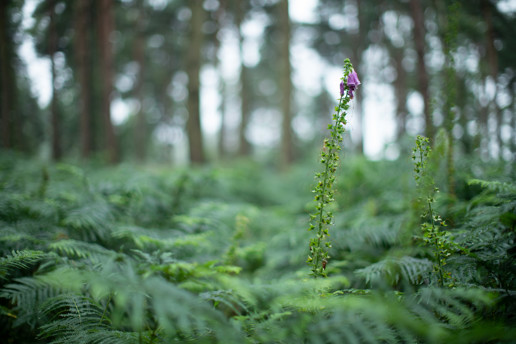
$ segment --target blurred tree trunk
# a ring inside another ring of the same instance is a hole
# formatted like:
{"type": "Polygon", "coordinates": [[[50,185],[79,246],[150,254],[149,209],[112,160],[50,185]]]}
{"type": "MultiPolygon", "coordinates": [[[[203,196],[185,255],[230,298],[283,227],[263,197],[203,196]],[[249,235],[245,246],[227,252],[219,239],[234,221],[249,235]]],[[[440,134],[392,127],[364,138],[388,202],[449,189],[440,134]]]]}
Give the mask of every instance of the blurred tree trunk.
{"type": "Polygon", "coordinates": [[[52,136],[51,140],[52,144],[52,158],[56,161],[60,160],[62,155],[60,137],[60,125],[58,103],[58,93],[56,85],[56,76],[55,55],[57,50],[58,38],[55,20],[55,0],[50,0],[49,16],[50,20],[49,25],[49,53],[51,65],[51,81],[52,89],[51,112],[51,120],[52,136]]]}
{"type": "Polygon", "coordinates": [[[396,80],[394,82],[394,88],[396,99],[396,108],[395,112],[397,121],[396,132],[396,138],[399,142],[406,133],[406,125],[408,114],[407,105],[406,105],[408,89],[407,88],[407,73],[402,63],[403,59],[403,54],[404,50],[392,47],[391,49],[397,76],[396,80]]]}
{"type": "MultiPolygon", "coordinates": [[[[479,123],[475,140],[475,148],[479,148],[483,158],[489,158],[488,149],[489,144],[488,141],[488,129],[489,107],[489,103],[485,104],[479,99],[477,99],[477,103],[479,108],[479,123]]],[[[484,95],[486,94],[486,82],[487,74],[483,67],[479,71],[480,79],[482,82],[482,87],[484,95]]],[[[477,49],[481,51],[483,47],[479,46],[477,49]]]]}
{"type": "Polygon", "coordinates": [[[424,109],[425,131],[425,135],[433,141],[434,131],[432,117],[430,110],[429,81],[425,60],[425,37],[426,35],[424,23],[424,12],[420,0],[410,0],[411,14],[414,26],[414,38],[417,55],[418,65],[417,71],[418,77],[419,90],[421,93],[423,99],[424,109]]]}
{"type": "Polygon", "coordinates": [[[135,88],[135,94],[139,104],[139,108],[135,124],[135,136],[136,156],[138,161],[143,162],[146,157],[146,139],[147,135],[146,130],[147,126],[145,118],[143,89],[145,70],[145,55],[144,51],[145,47],[145,42],[144,23],[145,17],[143,0],[137,0],[138,17],[136,24],[136,37],[134,45],[134,57],[139,66],[138,75],[135,88]]]}
{"type": "MultiPolygon", "coordinates": [[[[443,110],[444,118],[444,127],[447,133],[448,139],[448,143],[446,156],[448,193],[450,200],[456,200],[455,185],[455,164],[454,159],[455,145],[453,131],[454,127],[457,123],[455,109],[457,105],[457,87],[454,54],[457,46],[459,7],[458,3],[454,2],[447,7],[444,1],[438,0],[436,4],[437,13],[440,25],[443,29],[444,33],[441,38],[443,43],[445,62],[443,72],[444,88],[444,93],[442,96],[444,100],[444,106],[443,110]]],[[[449,207],[453,204],[450,201],[449,207]]]]}
{"type": "Polygon", "coordinates": [[[246,156],[250,154],[251,146],[246,137],[246,132],[249,120],[250,111],[249,100],[249,85],[248,76],[249,72],[243,61],[244,55],[244,40],[242,24],[245,16],[246,10],[247,2],[243,1],[235,1],[236,25],[238,29],[239,41],[239,48],[241,65],[240,76],[240,87],[241,109],[241,120],[239,128],[239,155],[246,156]]]}
{"type": "Polygon", "coordinates": [[[227,4],[225,0],[219,0],[219,7],[216,12],[217,34],[215,34],[215,54],[216,63],[219,74],[219,92],[221,96],[221,99],[219,107],[220,115],[220,127],[217,145],[218,156],[220,159],[224,159],[226,155],[225,138],[227,134],[226,131],[225,119],[226,105],[226,99],[225,101],[226,93],[225,82],[222,76],[222,65],[221,60],[218,56],[221,44],[219,36],[220,31],[223,26],[223,20],[225,13],[227,10],[227,4]]]}
{"type": "Polygon", "coordinates": [[[113,47],[110,38],[114,26],[113,5],[113,0],[99,0],[98,6],[99,30],[99,41],[101,57],[100,66],[102,87],[101,104],[101,112],[104,123],[105,142],[108,153],[109,162],[114,163],[118,162],[118,151],[114,127],[111,120],[111,112],[110,110],[113,87],[113,47]]]}
{"type": "Polygon", "coordinates": [[[487,27],[485,41],[486,44],[487,60],[489,67],[489,75],[491,78],[495,88],[494,96],[490,104],[489,108],[491,108],[495,117],[497,125],[496,132],[496,140],[501,154],[503,144],[501,136],[502,118],[502,113],[497,104],[496,99],[498,92],[498,55],[494,43],[495,37],[492,18],[493,14],[492,4],[487,0],[483,0],[482,3],[484,19],[487,27]]]}
{"type": "Polygon", "coordinates": [[[290,59],[290,39],[291,31],[289,14],[288,10],[289,2],[288,0],[280,0],[279,5],[279,26],[281,38],[280,43],[280,87],[282,94],[281,103],[281,107],[283,118],[282,124],[281,147],[281,165],[284,169],[294,161],[294,154],[293,135],[291,126],[292,118],[292,99],[291,101],[292,93],[291,68],[290,59]]]}
{"type": "MultiPolygon", "coordinates": [[[[516,103],[514,100],[514,86],[510,86],[509,89],[512,95],[511,99],[511,103],[508,109],[512,109],[512,117],[511,115],[512,123],[509,124],[512,126],[512,132],[516,134],[516,103]]],[[[509,148],[511,149],[512,161],[516,161],[516,135],[512,135],[511,140],[509,144],[509,148]]],[[[511,164],[512,167],[511,169],[514,173],[516,167],[514,163],[511,164]]],[[[509,162],[511,161],[510,159],[509,162]]]]}
{"type": "Polygon", "coordinates": [[[202,27],[204,19],[203,0],[190,0],[189,3],[192,15],[190,25],[190,34],[187,54],[186,69],[188,77],[188,113],[187,128],[190,156],[190,161],[194,163],[205,163],[205,157],[203,147],[203,140],[201,127],[200,110],[200,72],[201,64],[202,42],[203,38],[202,27]]]}
{"type": "MultiPolygon", "coordinates": [[[[357,73],[361,75],[360,70],[361,62],[363,59],[363,53],[368,44],[367,35],[369,31],[366,24],[365,11],[364,6],[370,6],[363,1],[357,0],[356,3],[357,15],[359,26],[357,33],[353,37],[352,62],[357,73]]],[[[363,154],[364,150],[364,134],[365,132],[364,127],[363,96],[356,96],[355,101],[356,107],[354,113],[357,118],[359,127],[359,136],[356,144],[356,148],[359,154],[363,154]]]]}
{"type": "Polygon", "coordinates": [[[12,109],[11,94],[10,90],[12,89],[13,81],[11,77],[12,73],[10,62],[11,60],[9,51],[10,51],[9,43],[11,42],[8,32],[8,25],[9,21],[8,16],[8,9],[7,9],[9,1],[0,1],[0,88],[1,92],[0,99],[0,106],[1,122],[2,132],[1,130],[2,139],[1,143],[3,148],[12,148],[11,135],[11,113],[12,109]]]}
{"type": "Polygon", "coordinates": [[[76,34],[75,41],[75,47],[77,70],[80,91],[79,92],[80,131],[81,149],[81,157],[86,159],[90,156],[92,140],[91,123],[91,91],[90,78],[91,72],[89,42],[89,33],[91,0],[78,0],[73,4],[75,5],[74,14],[75,30],[76,34]]]}

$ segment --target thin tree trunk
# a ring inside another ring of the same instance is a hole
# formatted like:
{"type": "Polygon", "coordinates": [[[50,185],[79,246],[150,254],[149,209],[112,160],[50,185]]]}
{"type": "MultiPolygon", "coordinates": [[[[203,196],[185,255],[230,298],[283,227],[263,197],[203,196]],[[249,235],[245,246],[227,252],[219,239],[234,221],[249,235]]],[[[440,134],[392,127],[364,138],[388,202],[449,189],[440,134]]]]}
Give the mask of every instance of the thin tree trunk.
{"type": "Polygon", "coordinates": [[[57,161],[61,159],[61,154],[60,131],[59,129],[60,125],[58,109],[58,92],[56,86],[56,76],[55,59],[54,57],[57,50],[57,41],[58,39],[55,22],[55,0],[51,0],[50,9],[50,19],[49,28],[50,34],[49,53],[51,64],[51,77],[52,91],[51,110],[52,146],[52,156],[53,160],[57,161]]]}
{"type": "Polygon", "coordinates": [[[203,36],[202,29],[203,19],[204,21],[203,0],[189,0],[192,15],[190,25],[190,35],[189,46],[187,56],[186,66],[188,78],[188,114],[187,127],[190,155],[190,161],[193,163],[205,163],[205,157],[203,147],[203,140],[201,127],[200,110],[200,82],[199,77],[201,65],[201,53],[203,36]]]}
{"type": "Polygon", "coordinates": [[[114,22],[113,12],[112,8],[113,4],[113,0],[99,0],[98,14],[99,20],[99,40],[101,56],[101,78],[102,82],[101,111],[104,123],[105,137],[105,142],[110,163],[114,163],[118,162],[118,152],[116,138],[114,128],[111,119],[111,112],[110,110],[113,87],[113,48],[110,40],[110,36],[113,31],[114,22]]]}
{"type": "Polygon", "coordinates": [[[503,143],[501,138],[502,116],[502,112],[497,105],[496,98],[498,91],[497,79],[498,73],[498,57],[496,49],[494,45],[495,38],[492,17],[492,5],[486,0],[482,1],[484,18],[487,27],[486,36],[486,44],[487,58],[489,66],[489,74],[495,86],[495,93],[490,105],[493,111],[497,123],[496,132],[496,139],[499,149],[499,153],[501,155],[503,143]]]}
{"type": "Polygon", "coordinates": [[[406,103],[407,93],[407,74],[403,65],[403,50],[401,49],[393,48],[394,52],[394,62],[397,74],[397,77],[394,83],[394,89],[396,97],[396,111],[395,111],[397,120],[396,135],[397,141],[400,141],[402,137],[406,134],[406,125],[408,114],[406,103]]]}
{"type": "Polygon", "coordinates": [[[239,128],[239,155],[246,156],[250,154],[251,146],[246,137],[246,132],[249,120],[249,114],[250,110],[249,105],[249,93],[248,74],[248,70],[243,61],[244,51],[243,45],[244,41],[242,26],[245,14],[245,7],[247,3],[244,1],[236,1],[235,3],[237,8],[235,9],[236,15],[236,25],[238,29],[241,67],[240,74],[240,86],[241,108],[241,122],[239,128]]]}
{"type": "MultiPolygon", "coordinates": [[[[225,115],[226,107],[226,102],[225,98],[226,94],[225,83],[224,79],[222,76],[222,63],[221,59],[218,59],[218,55],[221,43],[218,33],[215,36],[215,54],[217,68],[219,72],[219,92],[221,96],[221,100],[219,108],[220,114],[220,127],[218,139],[217,146],[218,155],[219,159],[224,159],[226,155],[225,139],[226,135],[225,115]]],[[[219,0],[219,8],[217,9],[216,16],[217,28],[219,34],[223,25],[222,23],[224,14],[227,9],[227,4],[225,0],[219,0]]]]}
{"type": "Polygon", "coordinates": [[[0,84],[1,93],[0,97],[1,131],[2,138],[1,143],[3,148],[12,148],[11,137],[10,133],[11,127],[11,98],[9,90],[11,89],[13,83],[9,80],[10,72],[10,64],[9,49],[8,45],[10,41],[7,32],[8,21],[7,8],[9,1],[0,1],[0,84]]]}
{"type": "Polygon", "coordinates": [[[139,13],[136,25],[136,35],[134,51],[135,59],[139,66],[138,78],[135,89],[136,96],[139,102],[139,110],[137,114],[135,133],[136,153],[137,159],[141,162],[145,160],[146,156],[146,125],[145,114],[143,106],[144,100],[143,91],[145,64],[145,60],[144,47],[145,43],[144,28],[144,11],[143,0],[138,0],[137,5],[139,13]]]}
{"type": "Polygon", "coordinates": [[[91,123],[91,96],[90,81],[91,67],[89,62],[90,56],[88,46],[88,30],[91,4],[90,0],[77,0],[75,3],[75,28],[76,32],[75,45],[76,59],[78,78],[80,91],[79,92],[80,131],[81,151],[81,158],[86,159],[90,156],[92,140],[91,123]]]}
{"type": "Polygon", "coordinates": [[[432,140],[434,135],[434,131],[432,117],[430,110],[429,81],[425,60],[425,35],[426,37],[424,22],[424,13],[420,0],[410,0],[411,13],[414,25],[414,38],[417,55],[418,65],[417,71],[418,73],[418,78],[419,90],[422,94],[424,107],[425,135],[432,140]]]}
{"type": "MultiPolygon", "coordinates": [[[[360,64],[363,59],[363,53],[367,43],[367,35],[369,31],[366,27],[366,23],[364,11],[364,6],[368,6],[362,1],[356,0],[357,16],[359,23],[359,28],[357,34],[353,38],[352,60],[351,62],[355,64],[355,69],[360,76],[360,64]]],[[[364,96],[357,96],[355,100],[356,107],[354,111],[359,127],[359,136],[356,145],[357,152],[360,154],[364,154],[364,140],[365,128],[364,121],[363,102],[364,96]]]]}
{"type": "Polygon", "coordinates": [[[292,116],[291,102],[292,92],[290,53],[290,31],[291,31],[289,14],[288,10],[289,2],[288,0],[281,0],[279,3],[279,18],[281,35],[282,35],[280,42],[280,64],[281,68],[280,75],[280,84],[282,92],[281,107],[283,119],[282,123],[281,152],[281,164],[282,168],[287,168],[294,160],[294,156],[293,135],[291,126],[292,116]]]}
{"type": "MultiPolygon", "coordinates": [[[[443,111],[444,117],[444,127],[448,136],[447,159],[447,175],[448,193],[450,200],[456,200],[455,185],[455,164],[454,159],[455,145],[453,133],[453,129],[456,124],[456,116],[454,108],[456,104],[457,87],[455,67],[455,63],[453,54],[456,49],[456,43],[458,26],[459,6],[456,2],[447,7],[444,1],[438,0],[436,3],[440,25],[444,30],[444,34],[442,38],[445,58],[444,75],[444,94],[442,95],[445,101],[443,111]]],[[[451,207],[452,203],[448,205],[451,207]]]]}

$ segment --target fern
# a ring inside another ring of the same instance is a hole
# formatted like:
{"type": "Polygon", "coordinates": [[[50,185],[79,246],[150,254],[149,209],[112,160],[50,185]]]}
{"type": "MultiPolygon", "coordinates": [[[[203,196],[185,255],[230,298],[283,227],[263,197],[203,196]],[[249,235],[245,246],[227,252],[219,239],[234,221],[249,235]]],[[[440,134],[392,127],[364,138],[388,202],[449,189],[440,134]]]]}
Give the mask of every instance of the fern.
{"type": "Polygon", "coordinates": [[[122,343],[137,343],[137,332],[118,331],[111,328],[109,318],[107,318],[106,309],[101,307],[92,300],[86,297],[69,294],[62,294],[54,298],[47,300],[42,307],[47,315],[52,316],[53,321],[40,327],[41,331],[38,337],[42,339],[52,339],[49,343],[122,343]]]}
{"type": "Polygon", "coordinates": [[[13,280],[16,283],[10,283],[5,286],[0,294],[0,298],[6,298],[14,305],[13,312],[16,318],[14,324],[17,326],[24,324],[28,325],[33,330],[36,326],[45,322],[44,312],[42,312],[41,305],[49,299],[58,295],[61,293],[61,289],[57,286],[47,283],[44,281],[30,277],[24,277],[13,280]]]}
{"type": "Polygon", "coordinates": [[[68,227],[71,229],[71,233],[81,239],[93,241],[98,240],[105,240],[110,232],[109,223],[114,220],[114,216],[108,204],[104,202],[96,202],[98,203],[88,204],[76,209],[69,211],[68,215],[63,220],[63,225],[68,227]]]}
{"type": "Polygon", "coordinates": [[[0,280],[4,280],[7,279],[7,275],[14,270],[27,270],[31,268],[36,264],[48,256],[45,252],[39,251],[24,250],[22,251],[14,251],[9,255],[0,258],[0,280]]]}
{"type": "Polygon", "coordinates": [[[414,285],[418,285],[423,284],[426,279],[427,284],[432,270],[432,262],[427,259],[420,259],[408,256],[405,256],[400,258],[387,258],[376,263],[372,264],[365,268],[357,270],[356,272],[359,276],[363,277],[368,285],[376,285],[380,282],[387,280],[389,284],[394,285],[399,283],[402,279],[414,285]]]}
{"type": "Polygon", "coordinates": [[[340,228],[333,239],[331,278],[307,280],[304,262],[310,233],[297,230],[306,221],[305,192],[299,185],[310,183],[305,166],[295,167],[289,175],[277,176],[256,164],[201,170],[175,170],[155,168],[75,169],[69,165],[47,166],[48,179],[42,178],[42,165],[24,160],[1,169],[0,184],[0,332],[12,342],[89,343],[413,343],[513,343],[516,306],[515,231],[516,196],[507,177],[496,176],[506,184],[486,182],[490,175],[475,175],[485,181],[472,183],[466,199],[458,187],[456,204],[444,211],[443,199],[435,200],[436,211],[456,220],[447,228],[450,251],[446,266],[454,278],[454,288],[436,288],[431,278],[431,252],[415,244],[408,233],[416,221],[408,209],[413,186],[398,182],[410,178],[402,172],[405,162],[371,162],[351,157],[342,172],[334,212],[340,228]]]}
{"type": "Polygon", "coordinates": [[[107,249],[97,244],[69,239],[67,240],[60,240],[56,242],[50,243],[48,246],[49,249],[55,251],[59,254],[66,257],[70,258],[79,259],[83,259],[88,260],[94,263],[99,263],[106,259],[115,255],[115,252],[107,249]]]}
{"type": "Polygon", "coordinates": [[[513,184],[508,182],[494,181],[489,181],[478,179],[470,179],[468,182],[469,185],[479,185],[483,188],[485,188],[491,191],[507,193],[509,192],[512,193],[516,193],[516,186],[513,184]]]}

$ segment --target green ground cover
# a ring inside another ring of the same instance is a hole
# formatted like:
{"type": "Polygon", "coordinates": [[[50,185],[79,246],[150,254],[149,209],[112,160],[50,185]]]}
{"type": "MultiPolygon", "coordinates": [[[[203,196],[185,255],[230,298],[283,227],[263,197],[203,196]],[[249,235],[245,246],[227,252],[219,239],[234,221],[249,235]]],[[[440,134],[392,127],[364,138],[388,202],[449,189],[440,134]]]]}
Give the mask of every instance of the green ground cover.
{"type": "Polygon", "coordinates": [[[344,157],[337,173],[329,260],[325,270],[328,278],[312,278],[307,263],[311,233],[306,230],[315,205],[311,192],[316,164],[301,164],[281,173],[253,161],[199,168],[142,167],[123,165],[113,168],[67,164],[48,164],[3,154],[0,158],[0,334],[4,343],[430,343],[515,343],[516,277],[515,253],[516,193],[515,175],[507,166],[464,160],[457,161],[454,198],[447,193],[445,172],[438,159],[430,160],[427,170],[441,191],[435,198],[434,209],[446,222],[437,246],[425,239],[419,190],[416,186],[410,156],[403,156],[397,161],[371,161],[358,157],[344,157]],[[444,259],[441,269],[448,277],[439,280],[437,256],[444,259]]]}

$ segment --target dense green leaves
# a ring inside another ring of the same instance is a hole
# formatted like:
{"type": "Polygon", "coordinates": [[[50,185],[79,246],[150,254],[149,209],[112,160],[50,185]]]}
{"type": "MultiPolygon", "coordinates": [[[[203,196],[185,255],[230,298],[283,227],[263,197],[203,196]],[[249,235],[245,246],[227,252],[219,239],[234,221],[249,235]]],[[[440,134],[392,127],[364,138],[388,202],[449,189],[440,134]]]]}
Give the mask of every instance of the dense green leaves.
{"type": "Polygon", "coordinates": [[[3,337],[18,343],[160,343],[181,342],[204,343],[391,343],[408,342],[435,343],[510,342],[515,335],[513,314],[516,309],[515,232],[516,199],[511,174],[492,180],[489,174],[468,171],[488,171],[488,167],[462,168],[467,178],[457,181],[465,185],[454,206],[450,208],[443,197],[435,196],[434,207],[455,221],[444,229],[452,249],[446,263],[455,287],[440,288],[433,268],[434,255],[431,247],[422,245],[419,213],[409,161],[373,162],[349,156],[341,167],[331,210],[335,217],[327,279],[310,279],[305,262],[310,233],[303,230],[308,214],[315,209],[309,198],[312,166],[300,166],[281,176],[256,164],[214,167],[210,170],[139,169],[131,167],[94,169],[65,165],[40,166],[37,162],[21,161],[2,170],[0,196],[0,327],[3,337]]]}

